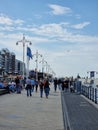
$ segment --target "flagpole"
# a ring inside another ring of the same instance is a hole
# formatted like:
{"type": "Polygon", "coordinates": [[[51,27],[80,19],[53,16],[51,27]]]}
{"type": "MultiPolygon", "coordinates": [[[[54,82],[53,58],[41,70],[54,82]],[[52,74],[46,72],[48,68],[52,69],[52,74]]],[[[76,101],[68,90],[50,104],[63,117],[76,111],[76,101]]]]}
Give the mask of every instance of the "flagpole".
{"type": "Polygon", "coordinates": [[[30,77],[29,76],[29,57],[27,57],[27,71],[26,78],[30,77]]]}
{"type": "MultiPolygon", "coordinates": [[[[29,57],[27,55],[27,66],[26,77],[27,79],[29,76],[29,57]]],[[[27,47],[28,49],[28,46],[27,47]]]]}

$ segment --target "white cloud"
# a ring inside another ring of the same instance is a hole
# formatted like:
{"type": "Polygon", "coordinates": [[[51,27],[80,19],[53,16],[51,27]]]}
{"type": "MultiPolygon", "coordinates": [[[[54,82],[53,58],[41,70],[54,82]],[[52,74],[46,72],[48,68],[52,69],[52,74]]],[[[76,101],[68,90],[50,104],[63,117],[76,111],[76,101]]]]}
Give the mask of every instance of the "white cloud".
{"type": "Polygon", "coordinates": [[[79,24],[73,25],[71,26],[76,29],[81,29],[85,27],[91,23],[89,22],[84,22],[79,24]]]}
{"type": "MultiPolygon", "coordinates": [[[[7,16],[3,14],[0,14],[0,49],[4,48],[4,47],[9,49],[10,51],[15,53],[17,58],[22,61],[23,55],[23,47],[21,42],[17,47],[15,43],[19,40],[22,40],[23,32],[25,35],[26,39],[31,41],[32,43],[31,49],[34,55],[37,49],[39,51],[38,52],[44,56],[44,58],[55,72],[56,72],[58,77],[60,75],[67,76],[72,76],[79,73],[85,73],[86,71],[93,70],[98,70],[98,41],[98,35],[94,36],[88,35],[79,34],[79,31],[75,30],[75,34],[73,29],[71,28],[78,29],[82,29],[90,24],[90,22],[88,21],[73,25],[68,22],[64,21],[57,23],[58,19],[56,23],[44,24],[40,25],[30,24],[31,20],[32,22],[32,17],[30,17],[30,20],[27,16],[29,26],[23,23],[26,22],[21,19],[7,16]]],[[[75,18],[71,20],[74,20],[82,18],[79,14],[75,14],[71,8],[54,4],[49,4],[51,5],[48,5],[50,10],[53,15],[66,15],[68,16],[73,14],[75,18]]],[[[35,59],[34,59],[30,61],[30,68],[33,69],[37,66],[36,65],[35,59]]],[[[36,14],[32,16],[34,16],[39,19],[43,17],[41,16],[36,14]]],[[[45,19],[42,19],[41,23],[44,22],[45,19]]],[[[39,69],[40,69],[41,65],[38,65],[39,69]]],[[[52,21],[45,21],[47,23],[52,21]]],[[[33,19],[34,22],[37,19],[33,19]]],[[[25,63],[26,61],[26,55],[25,57],[25,63]]],[[[38,21],[38,19],[36,23],[40,22],[38,21]]],[[[26,45],[25,47],[25,52],[26,50],[26,45]]],[[[69,20],[68,18],[67,21],[69,20]]]]}
{"type": "MultiPolygon", "coordinates": [[[[22,44],[20,44],[17,46],[16,47],[16,43],[18,40],[22,40],[22,36],[23,36],[22,32],[26,33],[26,39],[31,41],[32,43],[31,50],[32,48],[33,54],[38,50],[40,54],[42,54],[47,62],[49,63],[52,68],[57,74],[57,75],[61,75],[65,76],[65,75],[69,76],[75,74],[76,72],[76,76],[79,73],[85,73],[85,71],[93,70],[94,69],[96,71],[98,63],[97,61],[98,45],[97,46],[98,40],[98,36],[82,35],[75,32],[76,33],[66,30],[70,27],[71,27],[70,23],[62,22],[60,23],[55,23],[45,24],[38,26],[27,26],[23,27],[18,26],[17,25],[15,29],[13,24],[11,27],[10,25],[6,25],[5,27],[6,31],[7,29],[13,31],[13,32],[8,33],[1,30],[3,30],[3,26],[0,26],[1,27],[0,30],[0,47],[1,49],[5,47],[9,49],[12,52],[14,52],[19,60],[22,60],[22,44]],[[54,47],[55,49],[55,50],[53,49],[54,47]],[[27,35],[30,34],[29,36],[27,35]],[[50,47],[45,47],[48,46],[50,47]],[[16,32],[17,30],[17,34],[16,32]]],[[[30,60],[30,68],[34,68],[35,66],[35,60],[34,58],[31,62],[30,60]]],[[[39,65],[39,69],[41,70],[41,65],[39,65]]]]}
{"type": "MultiPolygon", "coordinates": [[[[61,42],[80,43],[80,42],[83,43],[97,43],[98,41],[98,36],[83,35],[82,33],[82,35],[75,32],[75,33],[70,31],[69,32],[67,28],[70,28],[71,27],[70,23],[64,22],[66,23],[62,22],[60,23],[57,24],[57,23],[44,24],[40,26],[28,27],[24,26],[26,27],[15,26],[17,27],[6,25],[7,26],[0,26],[0,30],[3,31],[17,31],[22,32],[26,33],[24,32],[28,32],[32,34],[33,34],[33,41],[41,43],[44,42],[52,42],[57,41],[61,42]]],[[[82,27],[89,25],[87,24],[91,24],[89,22],[85,22],[81,24],[74,25],[74,27],[79,28],[84,28],[82,27]]],[[[73,28],[73,25],[72,26],[73,28]]]]}
{"type": "MultiPolygon", "coordinates": [[[[95,44],[91,44],[85,40],[82,42],[78,42],[80,43],[76,44],[76,41],[71,44],[67,44],[67,42],[62,41],[64,42],[57,41],[55,42],[51,41],[52,42],[51,47],[46,49],[40,46],[35,46],[38,45],[34,43],[38,43],[43,44],[43,42],[47,44],[49,41],[47,38],[39,37],[40,36],[33,37],[26,35],[26,39],[31,41],[32,43],[31,49],[32,49],[34,55],[37,49],[41,55],[42,54],[43,55],[45,59],[51,67],[57,74],[57,76],[61,75],[63,76],[68,75],[66,76],[71,76],[76,73],[76,76],[79,72],[81,76],[81,72],[84,73],[85,73],[86,69],[88,71],[93,69],[96,70],[97,66],[97,60],[98,46],[97,44],[98,42],[96,43],[93,42],[94,38],[91,42],[95,44]],[[55,50],[56,51],[52,50],[52,45],[53,45],[56,44],[56,46],[55,50]],[[57,43],[59,43],[59,47],[57,44],[57,43]],[[86,42],[87,44],[84,43],[86,42]],[[70,51],[67,51],[68,50],[70,51]]],[[[14,52],[19,60],[22,60],[22,44],[19,44],[17,47],[16,44],[17,41],[22,39],[22,33],[15,34],[17,33],[12,34],[8,34],[0,33],[0,48],[2,48],[2,46],[7,48],[12,52],[14,52]]],[[[30,62],[30,68],[33,68],[34,70],[35,64],[35,58],[31,61],[30,62]]],[[[41,70],[41,65],[39,65],[39,69],[41,70]]],[[[83,37],[80,38],[83,39],[83,37]]],[[[40,58],[39,60],[41,60],[40,58]]]]}
{"type": "Polygon", "coordinates": [[[9,18],[9,17],[2,14],[0,14],[0,24],[12,25],[13,24],[13,20],[9,18]]]}
{"type": "Polygon", "coordinates": [[[96,44],[97,45],[90,44],[80,43],[82,44],[77,44],[63,45],[62,47],[63,49],[60,48],[58,52],[56,50],[53,52],[52,53],[49,49],[48,51],[50,51],[50,55],[49,59],[51,59],[50,57],[52,57],[52,60],[51,61],[49,60],[50,64],[53,64],[53,70],[57,72],[57,75],[61,75],[65,76],[63,75],[72,76],[74,73],[74,77],[76,72],[76,76],[79,72],[81,76],[82,75],[85,75],[85,71],[86,72],[89,70],[95,70],[95,71],[97,70],[97,66],[96,66],[98,63],[97,59],[98,45],[96,44]],[[66,51],[68,49],[71,51],[66,51]]]}
{"type": "Polygon", "coordinates": [[[9,26],[4,25],[6,26],[0,26],[0,31],[14,31],[16,29],[14,27],[7,25],[9,26]]]}
{"type": "Polygon", "coordinates": [[[68,7],[66,7],[54,4],[49,4],[49,6],[52,10],[52,14],[57,15],[68,14],[72,12],[72,10],[68,7]]]}
{"type": "Polygon", "coordinates": [[[24,23],[24,21],[19,19],[13,20],[15,19],[12,19],[7,16],[3,14],[0,14],[0,24],[3,25],[7,25],[20,24],[20,25],[24,23]]]}
{"type": "MultiPolygon", "coordinates": [[[[60,23],[56,23],[44,24],[40,26],[36,26],[32,27],[32,26],[28,27],[24,26],[26,27],[17,26],[15,28],[14,25],[10,26],[8,25],[4,26],[0,26],[0,31],[13,31],[28,32],[35,34],[35,38],[33,35],[33,40],[36,42],[48,42],[52,41],[51,42],[55,41],[68,42],[74,43],[74,42],[78,43],[79,42],[86,43],[90,43],[94,42],[92,43],[98,42],[98,36],[83,35],[79,34],[78,35],[75,31],[75,34],[70,31],[69,32],[67,28],[73,27],[79,29],[85,27],[91,23],[89,22],[85,22],[75,25],[70,25],[70,23],[66,22],[62,22],[60,23]]],[[[18,19],[19,20],[17,20],[13,22],[19,23],[23,22],[22,21],[18,19]]]]}
{"type": "Polygon", "coordinates": [[[15,19],[17,20],[13,21],[13,23],[22,25],[24,22],[24,21],[20,19],[15,19]]]}
{"type": "MultiPolygon", "coordinates": [[[[64,27],[64,23],[58,23],[60,24],[53,23],[51,24],[45,24],[35,28],[30,28],[29,31],[30,31],[36,34],[36,35],[45,36],[48,38],[52,38],[51,41],[52,39],[56,41],[57,40],[65,42],[64,41],[75,43],[73,42],[75,42],[79,43],[77,42],[89,43],[87,42],[91,43],[93,42],[94,43],[98,42],[98,36],[83,35],[75,33],[75,34],[71,32],[68,31],[66,27],[68,24],[66,24],[66,22],[64,27]]],[[[88,24],[90,23],[84,23],[82,26],[82,27],[87,25],[88,24]]]]}

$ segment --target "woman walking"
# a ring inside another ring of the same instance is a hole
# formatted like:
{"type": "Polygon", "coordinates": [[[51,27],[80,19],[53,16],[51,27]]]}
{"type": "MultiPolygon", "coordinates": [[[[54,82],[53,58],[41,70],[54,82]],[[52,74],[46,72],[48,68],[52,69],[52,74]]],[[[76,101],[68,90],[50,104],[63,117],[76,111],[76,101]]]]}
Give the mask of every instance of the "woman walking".
{"type": "Polygon", "coordinates": [[[49,85],[51,84],[49,82],[47,78],[44,82],[44,90],[46,98],[48,98],[50,89],[49,85]]]}

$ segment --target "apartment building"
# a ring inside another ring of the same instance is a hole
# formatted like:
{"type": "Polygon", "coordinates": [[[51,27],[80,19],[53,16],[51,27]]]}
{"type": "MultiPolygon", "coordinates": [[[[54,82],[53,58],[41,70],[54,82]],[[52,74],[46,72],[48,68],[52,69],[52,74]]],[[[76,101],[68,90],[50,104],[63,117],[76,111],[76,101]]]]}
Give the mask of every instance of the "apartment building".
{"type": "MultiPolygon", "coordinates": [[[[22,75],[23,73],[23,62],[17,59],[16,58],[15,67],[15,74],[17,74],[22,75]]],[[[26,72],[26,67],[25,69],[25,74],[26,72]]],[[[24,65],[25,67],[25,64],[24,65]]]]}
{"type": "Polygon", "coordinates": [[[3,76],[7,76],[11,74],[14,75],[16,74],[20,74],[20,76],[23,72],[23,68],[22,70],[23,66],[23,62],[16,59],[16,57],[14,53],[9,51],[7,48],[3,48],[5,49],[0,50],[0,76],[2,77],[3,76]]]}

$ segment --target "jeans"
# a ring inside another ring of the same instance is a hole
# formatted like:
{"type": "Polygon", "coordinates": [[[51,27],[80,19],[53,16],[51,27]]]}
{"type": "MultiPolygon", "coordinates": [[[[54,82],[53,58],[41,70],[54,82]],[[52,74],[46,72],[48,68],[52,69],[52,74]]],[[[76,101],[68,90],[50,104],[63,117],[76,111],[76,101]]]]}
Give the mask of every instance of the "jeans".
{"type": "Polygon", "coordinates": [[[50,88],[49,90],[49,88],[45,88],[45,93],[47,99],[48,97],[50,88]]]}
{"type": "Polygon", "coordinates": [[[54,88],[55,93],[57,89],[57,85],[55,83],[54,88]]]}
{"type": "Polygon", "coordinates": [[[16,91],[17,93],[21,93],[21,86],[17,85],[16,87],[16,91]]]}
{"type": "Polygon", "coordinates": [[[27,92],[27,97],[29,96],[33,96],[32,95],[31,92],[32,94],[32,89],[29,89],[28,87],[27,92]]]}
{"type": "Polygon", "coordinates": [[[43,89],[40,89],[40,96],[42,99],[43,95],[43,89]]]}

